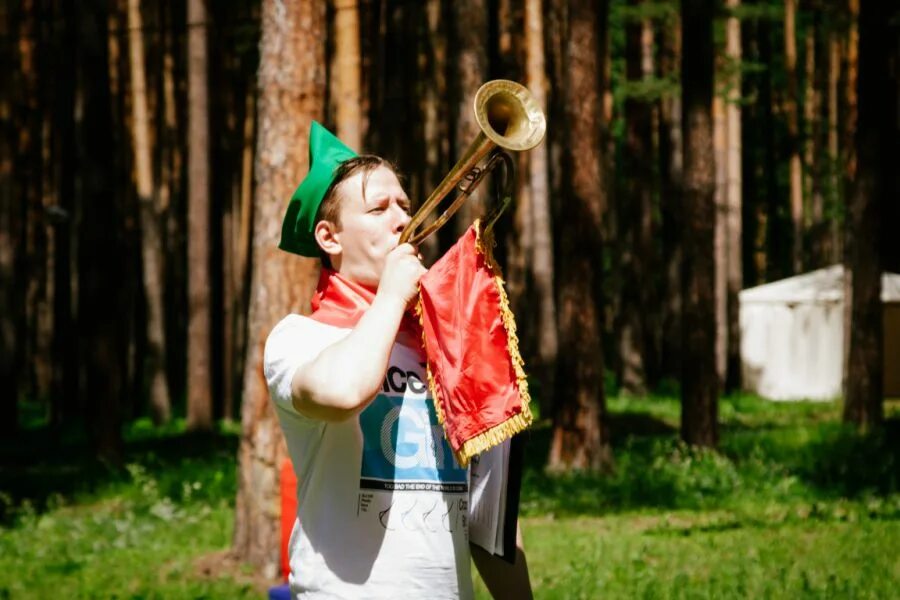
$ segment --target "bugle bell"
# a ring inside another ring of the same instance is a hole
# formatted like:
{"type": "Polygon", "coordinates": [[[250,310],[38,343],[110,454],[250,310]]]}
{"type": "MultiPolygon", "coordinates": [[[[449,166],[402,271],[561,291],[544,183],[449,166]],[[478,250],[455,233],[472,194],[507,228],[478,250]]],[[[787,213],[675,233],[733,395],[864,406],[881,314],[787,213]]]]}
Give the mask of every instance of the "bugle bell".
{"type": "MultiPolygon", "coordinates": [[[[505,151],[525,151],[537,146],[544,138],[546,127],[545,115],[527,88],[513,81],[499,79],[485,82],[475,94],[474,105],[476,121],[481,131],[465,151],[463,155],[419,209],[401,234],[400,243],[408,242],[417,245],[446,223],[485,177],[498,163],[505,162],[509,170],[514,163],[505,151]],[[417,233],[416,229],[424,222],[427,217],[455,187],[458,191],[458,195],[442,214],[432,223],[417,233]],[[484,164],[480,164],[485,157],[489,157],[484,164]]],[[[506,179],[511,180],[511,172],[506,179]]]]}

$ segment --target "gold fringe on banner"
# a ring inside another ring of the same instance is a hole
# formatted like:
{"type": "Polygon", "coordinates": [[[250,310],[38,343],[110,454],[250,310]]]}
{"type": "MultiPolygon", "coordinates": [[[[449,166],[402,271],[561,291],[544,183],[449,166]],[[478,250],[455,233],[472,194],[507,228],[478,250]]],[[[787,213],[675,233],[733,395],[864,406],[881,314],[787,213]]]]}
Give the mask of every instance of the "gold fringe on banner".
{"type": "MultiPolygon", "coordinates": [[[[468,466],[471,458],[499,444],[527,428],[534,420],[529,406],[531,400],[524,368],[524,362],[519,351],[515,320],[509,304],[500,269],[494,259],[492,250],[494,239],[491,232],[483,232],[480,219],[473,224],[476,233],[475,248],[484,257],[498,291],[501,319],[507,334],[507,347],[516,377],[518,390],[521,402],[521,412],[490,428],[470,439],[465,441],[458,452],[454,451],[454,455],[459,465],[464,468],[468,466]]],[[[426,361],[426,374],[434,402],[439,423],[444,427],[445,423],[443,400],[435,386],[430,361],[426,361]]],[[[424,330],[422,300],[420,294],[415,310],[423,330],[422,337],[423,349],[426,345],[424,330]]]]}

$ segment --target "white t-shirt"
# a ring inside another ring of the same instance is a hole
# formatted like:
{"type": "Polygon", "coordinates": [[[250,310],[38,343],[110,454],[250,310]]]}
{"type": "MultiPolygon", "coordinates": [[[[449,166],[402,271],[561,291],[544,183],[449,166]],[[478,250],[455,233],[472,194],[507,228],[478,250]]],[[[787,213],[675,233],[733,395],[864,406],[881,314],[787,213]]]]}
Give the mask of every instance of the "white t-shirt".
{"type": "Polygon", "coordinates": [[[332,424],[304,417],[293,408],[291,397],[291,382],[297,367],[312,360],[326,347],[346,336],[351,330],[329,326],[303,316],[289,315],[274,328],[267,340],[264,361],[265,374],[298,479],[298,515],[289,544],[292,596],[307,598],[469,598],[473,597],[468,542],[468,474],[454,459],[437,419],[425,373],[424,358],[420,351],[395,343],[381,392],[356,418],[332,424]]]}

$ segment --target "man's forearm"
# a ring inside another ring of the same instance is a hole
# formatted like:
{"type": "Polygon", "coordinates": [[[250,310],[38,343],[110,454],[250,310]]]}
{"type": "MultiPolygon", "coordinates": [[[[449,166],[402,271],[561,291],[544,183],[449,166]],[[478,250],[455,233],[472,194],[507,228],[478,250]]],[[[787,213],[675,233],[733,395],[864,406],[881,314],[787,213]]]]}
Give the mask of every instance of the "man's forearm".
{"type": "Polygon", "coordinates": [[[521,530],[517,528],[517,541],[515,561],[511,564],[499,557],[489,553],[479,546],[470,542],[470,550],[477,569],[493,598],[498,599],[513,598],[517,600],[533,598],[527,563],[521,536],[521,530]]]}
{"type": "Polygon", "coordinates": [[[342,420],[356,414],[376,395],[381,386],[405,306],[396,298],[386,295],[377,295],[372,305],[362,317],[355,327],[346,337],[323,350],[319,356],[308,365],[298,370],[292,383],[295,409],[308,416],[325,420],[342,420]]]}

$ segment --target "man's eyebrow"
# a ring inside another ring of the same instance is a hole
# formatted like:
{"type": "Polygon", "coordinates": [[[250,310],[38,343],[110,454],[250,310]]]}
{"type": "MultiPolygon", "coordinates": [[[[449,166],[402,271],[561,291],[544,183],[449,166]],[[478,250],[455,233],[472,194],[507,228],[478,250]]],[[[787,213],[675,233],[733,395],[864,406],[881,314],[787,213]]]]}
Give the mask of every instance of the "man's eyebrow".
{"type": "Polygon", "coordinates": [[[390,201],[390,196],[386,194],[377,194],[379,195],[374,195],[370,197],[367,196],[365,199],[365,203],[370,204],[376,204],[381,203],[385,201],[390,201]]]}
{"type": "Polygon", "coordinates": [[[393,196],[387,193],[374,195],[366,198],[366,202],[376,203],[380,202],[389,201],[393,198],[396,198],[397,201],[403,203],[409,203],[410,201],[407,196],[393,196]]]}

